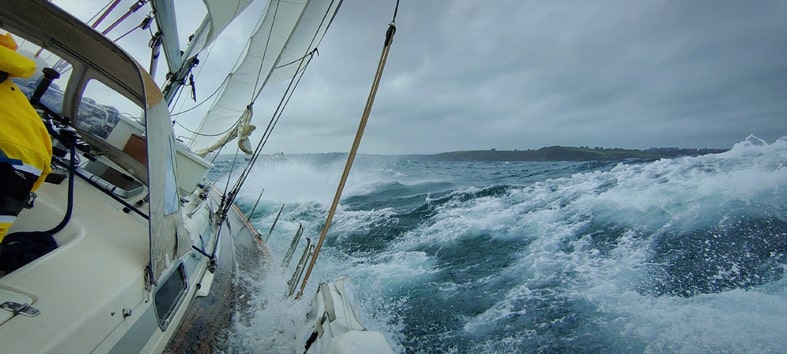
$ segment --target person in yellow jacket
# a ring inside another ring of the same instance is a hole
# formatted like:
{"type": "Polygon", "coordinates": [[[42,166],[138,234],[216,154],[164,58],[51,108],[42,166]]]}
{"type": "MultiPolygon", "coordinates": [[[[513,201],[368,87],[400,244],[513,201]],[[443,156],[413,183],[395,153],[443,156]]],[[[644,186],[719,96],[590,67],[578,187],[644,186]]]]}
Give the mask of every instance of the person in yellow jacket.
{"type": "Polygon", "coordinates": [[[10,34],[0,35],[0,241],[4,238],[19,213],[28,203],[31,192],[36,190],[43,182],[47,174],[51,173],[52,143],[46,127],[21,90],[12,82],[11,77],[30,77],[36,70],[35,62],[16,52],[18,46],[10,34]]]}

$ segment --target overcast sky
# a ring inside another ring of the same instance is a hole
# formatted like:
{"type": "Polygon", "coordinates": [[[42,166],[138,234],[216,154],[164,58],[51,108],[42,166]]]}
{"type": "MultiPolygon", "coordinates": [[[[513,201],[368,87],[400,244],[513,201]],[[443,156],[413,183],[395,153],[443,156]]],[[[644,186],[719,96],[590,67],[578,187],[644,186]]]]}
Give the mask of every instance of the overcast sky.
{"type": "MultiPolygon", "coordinates": [[[[752,133],[770,142],[787,134],[787,1],[728,1],[604,0],[594,1],[456,0],[402,0],[397,19],[397,31],[361,148],[362,153],[398,154],[487,149],[525,149],[553,145],[641,148],[674,146],[728,148],[752,133]]],[[[385,30],[393,15],[395,0],[346,0],[319,48],[320,56],[313,60],[265,151],[290,153],[348,151],[362,112],[382,47],[385,30]]],[[[197,69],[198,101],[203,99],[216,89],[246,39],[238,33],[252,29],[262,5],[252,5],[251,14],[229,28],[197,69]]],[[[257,126],[265,127],[270,109],[279,101],[279,91],[274,87],[264,91],[255,108],[257,126]]],[[[148,34],[140,32],[120,42],[131,51],[144,51],[148,34]]],[[[176,117],[185,126],[195,127],[203,111],[198,110],[176,117]]],[[[175,107],[176,112],[194,105],[188,101],[175,107]]],[[[98,7],[79,10],[92,15],[98,7]]]]}

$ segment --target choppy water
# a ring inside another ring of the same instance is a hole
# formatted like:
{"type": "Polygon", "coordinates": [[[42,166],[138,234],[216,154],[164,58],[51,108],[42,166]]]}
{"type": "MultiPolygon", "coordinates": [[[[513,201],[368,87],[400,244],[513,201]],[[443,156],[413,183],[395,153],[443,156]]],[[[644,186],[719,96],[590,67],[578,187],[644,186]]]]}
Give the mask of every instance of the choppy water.
{"type": "MultiPolygon", "coordinates": [[[[328,279],[348,274],[367,327],[383,332],[397,351],[414,352],[786,352],[787,340],[787,137],[769,144],[751,136],[723,154],[644,162],[611,163],[525,162],[426,162],[399,157],[361,156],[355,166],[317,267],[318,278],[328,279]]],[[[305,237],[317,239],[344,162],[342,155],[300,155],[259,163],[240,199],[241,207],[250,211],[262,187],[267,190],[251,221],[266,234],[282,202],[286,208],[268,243],[276,261],[263,282],[253,273],[244,278],[257,292],[252,299],[252,309],[234,326],[232,344],[239,352],[283,352],[296,349],[288,342],[305,304],[280,299],[292,270],[277,267],[300,221],[306,229],[305,237]]]]}

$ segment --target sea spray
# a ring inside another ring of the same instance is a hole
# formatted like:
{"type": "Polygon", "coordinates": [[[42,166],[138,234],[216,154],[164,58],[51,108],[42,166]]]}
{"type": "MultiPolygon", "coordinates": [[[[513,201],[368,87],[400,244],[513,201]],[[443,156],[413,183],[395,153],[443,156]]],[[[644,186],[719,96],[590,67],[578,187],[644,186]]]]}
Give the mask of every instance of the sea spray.
{"type": "MultiPolygon", "coordinates": [[[[787,332],[787,283],[784,276],[787,253],[787,138],[769,144],[751,136],[723,154],[650,161],[603,162],[434,162],[366,155],[355,168],[316,271],[322,280],[348,274],[353,283],[361,314],[368,327],[382,331],[393,346],[407,352],[501,352],[564,351],[663,352],[778,352],[787,346],[783,333],[787,332]]],[[[306,227],[305,238],[318,236],[340,166],[337,155],[293,156],[254,172],[262,185],[270,173],[285,197],[263,196],[263,207],[251,220],[261,229],[268,228],[281,201],[286,209],[269,243],[274,258],[282,256],[300,222],[306,227]]],[[[282,341],[286,338],[259,334],[267,326],[265,304],[271,304],[270,295],[258,294],[260,307],[234,335],[244,340],[247,351],[276,348],[265,341],[282,341]]],[[[260,291],[277,293],[292,271],[288,269],[260,281],[260,291]]],[[[279,307],[292,308],[280,316],[297,316],[297,305],[282,300],[279,307]]],[[[241,195],[253,203],[258,190],[241,195]]]]}

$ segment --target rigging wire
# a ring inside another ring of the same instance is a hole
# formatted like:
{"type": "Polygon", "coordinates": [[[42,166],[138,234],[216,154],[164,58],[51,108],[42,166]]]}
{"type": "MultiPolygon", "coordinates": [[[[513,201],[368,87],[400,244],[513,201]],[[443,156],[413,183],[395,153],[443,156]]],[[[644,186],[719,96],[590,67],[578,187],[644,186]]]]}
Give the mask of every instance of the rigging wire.
{"type": "MultiPolygon", "coordinates": [[[[214,163],[216,158],[217,158],[223,149],[224,147],[224,145],[222,145],[218,150],[212,157],[210,161],[212,163],[214,163]]],[[[212,182],[218,181],[218,175],[217,175],[214,181],[212,182]]]]}
{"type": "Polygon", "coordinates": [[[260,193],[250,213],[248,218],[251,219],[258,206],[265,189],[263,188],[260,193]]]}
{"type": "Polygon", "coordinates": [[[384,68],[396,29],[395,22],[399,1],[397,1],[393,19],[386,32],[385,40],[378,66],[362,117],[351,149],[349,153],[345,167],[335,194],[328,214],[317,243],[314,250],[309,264],[295,299],[300,299],[303,293],[310,275],[315,267],[318,256],[329,229],[340,199],[363,135],[379,85],[384,68]]]}
{"type": "MultiPolygon", "coordinates": [[[[256,162],[261,153],[262,148],[267,142],[279,120],[282,115],[283,111],[287,104],[304,73],[306,66],[300,73],[300,75],[293,76],[283,96],[278,105],[276,110],[270,120],[263,135],[247,165],[244,169],[233,187],[233,192],[229,192],[232,193],[237,194],[237,192],[245,182],[251,171],[251,168],[256,162]]],[[[234,198],[228,201],[230,206],[234,199],[234,198]]],[[[225,209],[229,209],[225,205],[225,209]]],[[[308,66],[308,61],[306,65],[308,66]]]]}
{"type": "Polygon", "coordinates": [[[398,14],[399,0],[396,1],[396,2],[394,11],[391,23],[394,24],[395,24],[397,15],[398,14]]]}
{"type": "MultiPolygon", "coordinates": [[[[193,106],[187,109],[174,113],[170,114],[171,117],[187,113],[197,108],[202,105],[208,101],[220,91],[228,81],[231,75],[227,75],[224,80],[210,95],[200,102],[193,106]]],[[[186,102],[181,102],[181,109],[184,104],[186,102]]],[[[198,78],[201,71],[196,74],[198,78]]],[[[176,101],[176,105],[178,100],[180,97],[179,95],[176,101]]],[[[202,68],[200,66],[200,71],[202,68]]]]}
{"type": "Polygon", "coordinates": [[[120,36],[113,40],[113,42],[117,42],[119,41],[134,31],[138,29],[143,29],[143,30],[147,28],[149,29],[152,21],[153,20],[152,13],[143,19],[143,20],[140,24],[132,28],[120,36]]]}
{"type": "Polygon", "coordinates": [[[183,90],[177,90],[177,92],[175,96],[174,102],[178,102],[179,101],[183,90]]]}
{"type": "Polygon", "coordinates": [[[225,200],[230,200],[229,205],[232,205],[232,201],[234,201],[235,196],[237,192],[233,193],[233,192],[228,193],[226,192],[237,161],[238,153],[240,149],[240,145],[236,149],[227,179],[224,189],[223,188],[222,198],[219,209],[221,213],[220,216],[220,222],[226,217],[226,212],[230,208],[224,208],[225,200]]]}
{"type": "Polygon", "coordinates": [[[96,28],[122,0],[110,0],[106,5],[92,16],[86,23],[88,23],[92,21],[101,15],[101,17],[93,23],[92,28],[96,28]]]}
{"type": "MultiPolygon", "coordinates": [[[[227,194],[231,196],[227,201],[227,203],[222,205],[219,210],[226,212],[232,204],[240,189],[245,182],[251,171],[251,167],[256,164],[257,159],[261,154],[261,150],[267,141],[281,116],[281,112],[277,107],[277,110],[271,118],[261,139],[252,155],[249,162],[241,173],[233,187],[228,193],[225,187],[225,195],[227,194]]],[[[280,102],[279,107],[283,107],[292,95],[293,90],[286,91],[280,102]],[[283,106],[281,102],[285,102],[283,106]]],[[[300,81],[301,74],[298,81],[300,81]]]]}
{"type": "MultiPolygon", "coordinates": [[[[175,101],[174,107],[180,103],[179,111],[181,112],[170,114],[170,116],[174,116],[182,114],[190,111],[198,107],[206,102],[217,93],[225,85],[229,78],[229,74],[218,86],[214,92],[209,95],[206,99],[194,106],[184,111],[183,112],[182,108],[186,101],[179,101],[180,95],[175,101]]],[[[215,46],[215,42],[213,42],[206,51],[202,61],[204,64],[209,59],[215,46]]],[[[204,65],[199,66],[197,70],[196,77],[199,78],[203,69],[207,65],[203,64],[204,65]]]]}
{"type": "Polygon", "coordinates": [[[237,195],[239,190],[246,180],[251,171],[251,167],[255,164],[261,153],[262,148],[266,143],[281,116],[286,105],[294,92],[314,54],[317,52],[316,45],[313,50],[308,50],[313,47],[322,27],[326,20],[335,1],[336,0],[332,0],[322,18],[317,30],[314,34],[303,58],[290,81],[287,88],[271,118],[261,139],[254,151],[251,158],[239,177],[231,192],[231,196],[228,200],[228,203],[221,206],[222,213],[224,216],[237,195]],[[304,60],[309,57],[309,60],[304,60]]]}
{"type": "Polygon", "coordinates": [[[114,22],[107,28],[100,33],[105,36],[111,31],[118,25],[127,19],[131,15],[137,11],[145,5],[149,0],[138,0],[129,8],[130,9],[114,22]]]}

